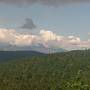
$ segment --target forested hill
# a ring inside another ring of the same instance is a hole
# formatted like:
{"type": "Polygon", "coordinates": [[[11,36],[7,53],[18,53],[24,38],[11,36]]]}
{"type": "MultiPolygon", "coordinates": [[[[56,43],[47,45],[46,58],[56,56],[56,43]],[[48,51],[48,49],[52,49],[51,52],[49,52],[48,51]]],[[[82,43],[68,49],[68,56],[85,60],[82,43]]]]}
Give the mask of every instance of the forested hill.
{"type": "Polygon", "coordinates": [[[28,58],[29,57],[30,58],[34,56],[38,56],[43,55],[45,54],[35,51],[0,51],[0,63],[3,62],[5,62],[11,60],[24,58],[28,58]]]}
{"type": "Polygon", "coordinates": [[[31,58],[16,59],[16,62],[15,60],[11,62],[0,64],[0,90],[90,90],[90,50],[86,50],[82,51],[78,50],[79,51],[73,51],[62,53],[52,54],[44,56],[35,56],[31,58]]]}
{"type": "Polygon", "coordinates": [[[61,57],[59,56],[66,58],[68,58],[69,57],[74,59],[79,58],[81,59],[88,58],[90,57],[90,50],[72,50],[74,51],[63,52],[54,54],[50,54],[54,56],[58,56],[61,57]]]}

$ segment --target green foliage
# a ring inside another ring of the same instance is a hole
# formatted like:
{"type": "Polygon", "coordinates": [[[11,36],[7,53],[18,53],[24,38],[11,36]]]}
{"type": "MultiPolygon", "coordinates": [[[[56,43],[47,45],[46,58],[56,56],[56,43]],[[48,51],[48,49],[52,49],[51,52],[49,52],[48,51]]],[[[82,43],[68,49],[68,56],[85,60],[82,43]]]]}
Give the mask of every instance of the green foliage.
{"type": "Polygon", "coordinates": [[[0,90],[90,90],[90,50],[86,50],[88,51],[74,51],[63,53],[52,54],[45,56],[36,56],[31,58],[23,58],[22,60],[18,60],[18,59],[11,62],[0,64],[0,90]]]}

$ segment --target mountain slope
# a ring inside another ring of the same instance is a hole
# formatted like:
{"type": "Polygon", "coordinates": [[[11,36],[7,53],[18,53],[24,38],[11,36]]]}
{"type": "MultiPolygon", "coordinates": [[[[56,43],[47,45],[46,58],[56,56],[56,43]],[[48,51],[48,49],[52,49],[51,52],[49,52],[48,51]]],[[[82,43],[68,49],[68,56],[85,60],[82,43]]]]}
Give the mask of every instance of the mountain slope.
{"type": "Polygon", "coordinates": [[[20,59],[12,62],[4,63],[0,65],[0,90],[90,90],[90,50],[81,51],[77,50],[79,51],[62,52],[64,53],[51,54],[46,56],[36,56],[31,58],[33,59],[28,58],[20,60],[20,59]]]}

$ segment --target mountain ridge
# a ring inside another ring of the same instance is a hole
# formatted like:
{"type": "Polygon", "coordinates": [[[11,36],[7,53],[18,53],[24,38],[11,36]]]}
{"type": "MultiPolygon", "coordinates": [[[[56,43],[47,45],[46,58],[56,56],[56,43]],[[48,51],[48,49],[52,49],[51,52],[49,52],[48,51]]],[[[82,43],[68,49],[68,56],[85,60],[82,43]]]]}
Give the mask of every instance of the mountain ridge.
{"type": "Polygon", "coordinates": [[[40,44],[38,45],[34,46],[36,45],[28,46],[23,46],[11,45],[7,45],[3,46],[2,44],[1,48],[2,47],[0,50],[1,51],[34,51],[44,53],[46,54],[60,52],[64,52],[68,51],[62,48],[51,47],[49,48],[50,47],[45,47],[41,44],[40,44]]]}

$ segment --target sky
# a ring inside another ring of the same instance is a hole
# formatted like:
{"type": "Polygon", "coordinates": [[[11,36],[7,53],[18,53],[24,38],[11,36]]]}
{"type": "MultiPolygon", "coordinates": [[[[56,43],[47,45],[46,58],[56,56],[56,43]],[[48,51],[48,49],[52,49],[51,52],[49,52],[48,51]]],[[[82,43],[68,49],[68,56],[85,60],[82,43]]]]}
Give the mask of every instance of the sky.
{"type": "Polygon", "coordinates": [[[45,46],[46,47],[59,47],[71,50],[72,49],[90,48],[90,4],[89,0],[66,0],[25,0],[4,0],[0,0],[0,44],[4,43],[5,44],[10,44],[20,46],[29,46],[33,44],[37,45],[39,43],[45,46]]]}

